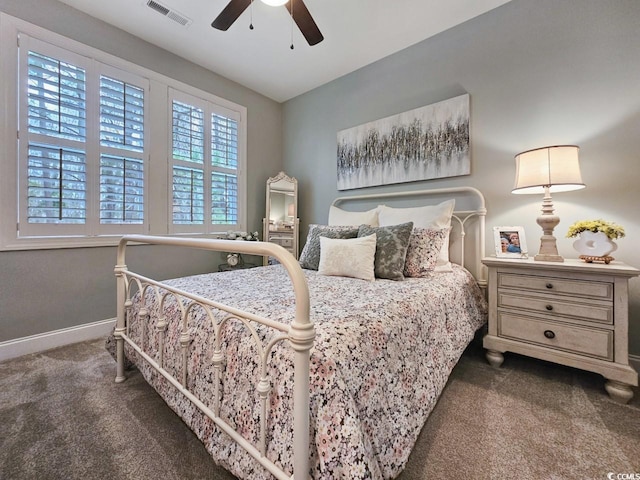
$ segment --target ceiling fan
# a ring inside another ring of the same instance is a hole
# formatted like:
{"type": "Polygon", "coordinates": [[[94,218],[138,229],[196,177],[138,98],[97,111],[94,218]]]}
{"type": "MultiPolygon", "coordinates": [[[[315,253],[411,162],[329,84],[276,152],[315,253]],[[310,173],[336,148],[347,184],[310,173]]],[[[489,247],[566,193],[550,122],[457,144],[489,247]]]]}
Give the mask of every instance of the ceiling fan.
{"type": "MultiPolygon", "coordinates": [[[[287,9],[308,43],[312,46],[321,42],[324,38],[306,6],[302,0],[261,0],[265,3],[272,6],[277,6],[284,5],[287,9]]],[[[231,0],[227,5],[211,24],[212,27],[221,30],[226,31],[251,4],[253,0],[231,0]]]]}

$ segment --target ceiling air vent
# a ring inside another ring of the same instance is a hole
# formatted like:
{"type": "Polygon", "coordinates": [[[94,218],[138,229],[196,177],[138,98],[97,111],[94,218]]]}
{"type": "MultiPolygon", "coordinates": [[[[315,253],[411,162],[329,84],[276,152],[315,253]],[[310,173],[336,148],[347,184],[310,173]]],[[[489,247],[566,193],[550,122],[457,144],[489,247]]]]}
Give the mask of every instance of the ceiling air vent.
{"type": "Polygon", "coordinates": [[[184,26],[189,26],[192,22],[192,20],[176,11],[154,0],[148,0],[146,3],[148,7],[163,15],[172,20],[184,26]]]}

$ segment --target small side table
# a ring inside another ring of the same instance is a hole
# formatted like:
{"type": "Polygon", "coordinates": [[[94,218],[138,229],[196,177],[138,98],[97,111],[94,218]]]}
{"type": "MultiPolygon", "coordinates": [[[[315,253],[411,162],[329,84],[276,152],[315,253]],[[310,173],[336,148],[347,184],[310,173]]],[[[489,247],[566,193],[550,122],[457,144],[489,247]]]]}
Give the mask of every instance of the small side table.
{"type": "Polygon", "coordinates": [[[626,404],[633,396],[631,386],[638,386],[638,373],[629,365],[628,352],[628,280],[640,274],[639,270],[619,262],[604,264],[585,263],[579,260],[567,259],[563,262],[536,261],[529,259],[510,259],[487,257],[482,260],[489,270],[488,294],[489,304],[488,332],[483,341],[487,360],[493,367],[499,367],[504,359],[504,352],[512,352],[601,374],[606,379],[605,388],[613,400],[626,404]]]}

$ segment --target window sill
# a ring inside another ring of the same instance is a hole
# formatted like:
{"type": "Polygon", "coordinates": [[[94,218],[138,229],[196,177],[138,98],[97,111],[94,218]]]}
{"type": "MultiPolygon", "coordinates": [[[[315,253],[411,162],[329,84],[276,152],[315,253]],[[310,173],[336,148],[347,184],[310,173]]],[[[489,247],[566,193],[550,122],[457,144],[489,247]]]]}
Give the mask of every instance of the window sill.
{"type": "MultiPolygon", "coordinates": [[[[117,246],[120,240],[125,234],[119,235],[106,235],[91,237],[58,237],[22,238],[7,242],[0,245],[0,251],[48,250],[74,248],[113,247],[117,246]]],[[[200,234],[196,233],[167,235],[165,236],[179,237],[226,238],[226,232],[215,232],[207,234],[200,234]]]]}

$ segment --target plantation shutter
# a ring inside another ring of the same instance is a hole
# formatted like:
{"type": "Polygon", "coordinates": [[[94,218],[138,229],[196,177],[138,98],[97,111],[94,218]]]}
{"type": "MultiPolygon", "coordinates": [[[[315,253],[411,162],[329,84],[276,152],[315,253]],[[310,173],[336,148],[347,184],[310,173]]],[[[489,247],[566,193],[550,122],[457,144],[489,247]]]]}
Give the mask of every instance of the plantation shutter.
{"type": "Polygon", "coordinates": [[[100,224],[144,224],[144,162],[138,159],[106,155],[102,155],[100,161],[100,224]]]}
{"type": "Polygon", "coordinates": [[[22,98],[23,114],[21,122],[23,134],[20,141],[27,144],[22,151],[20,165],[20,187],[22,206],[19,217],[21,230],[28,235],[36,233],[45,228],[61,228],[68,233],[84,233],[88,215],[87,190],[87,166],[86,149],[87,131],[86,68],[81,57],[64,58],[46,51],[27,48],[22,54],[21,78],[25,79],[22,98]]]}
{"type": "Polygon", "coordinates": [[[238,229],[240,224],[239,200],[239,114],[208,101],[171,89],[170,96],[172,143],[172,228],[171,233],[207,233],[224,229],[238,229]]]}
{"type": "Polygon", "coordinates": [[[145,203],[145,182],[144,149],[145,93],[144,88],[111,76],[100,75],[100,145],[101,149],[99,181],[100,185],[100,224],[123,225],[121,224],[144,225],[145,203]]]}
{"type": "Polygon", "coordinates": [[[100,81],[100,139],[101,145],[125,149],[142,153],[144,146],[144,89],[101,74],[100,81]]]}
{"type": "Polygon", "coordinates": [[[230,118],[214,113],[211,116],[211,148],[212,178],[212,203],[211,218],[212,224],[221,225],[232,225],[238,223],[238,122],[230,118]]]}
{"type": "Polygon", "coordinates": [[[59,138],[65,138],[80,142],[84,142],[86,138],[86,86],[84,69],[57,59],[29,51],[28,56],[28,118],[29,132],[59,138]]]}
{"type": "Polygon", "coordinates": [[[29,223],[52,224],[84,224],[86,219],[86,160],[84,152],[44,145],[30,142],[28,150],[28,168],[27,217],[29,223]]]}
{"type": "Polygon", "coordinates": [[[174,225],[204,225],[205,199],[205,176],[204,167],[205,145],[205,122],[204,109],[192,104],[174,100],[172,104],[172,156],[174,164],[172,176],[173,191],[172,216],[174,225]]]}
{"type": "Polygon", "coordinates": [[[200,225],[204,224],[204,201],[205,197],[204,192],[204,173],[202,169],[175,167],[173,169],[173,220],[174,224],[196,224],[200,225]]]}
{"type": "Polygon", "coordinates": [[[145,233],[148,225],[146,218],[146,171],[148,163],[145,142],[146,99],[149,86],[148,79],[115,68],[22,34],[19,51],[20,64],[19,183],[19,237],[91,236],[130,233],[145,233]]]}
{"type": "Polygon", "coordinates": [[[225,225],[238,223],[238,180],[236,175],[213,173],[212,176],[212,217],[211,215],[212,224],[225,225]]]}
{"type": "Polygon", "coordinates": [[[229,101],[90,47],[28,24],[8,21],[3,29],[5,40],[1,48],[7,75],[2,88],[7,101],[3,132],[6,154],[0,161],[0,175],[4,180],[0,221],[0,249],[65,248],[116,244],[116,236],[133,233],[158,234],[205,234],[246,229],[246,108],[229,101]]]}

